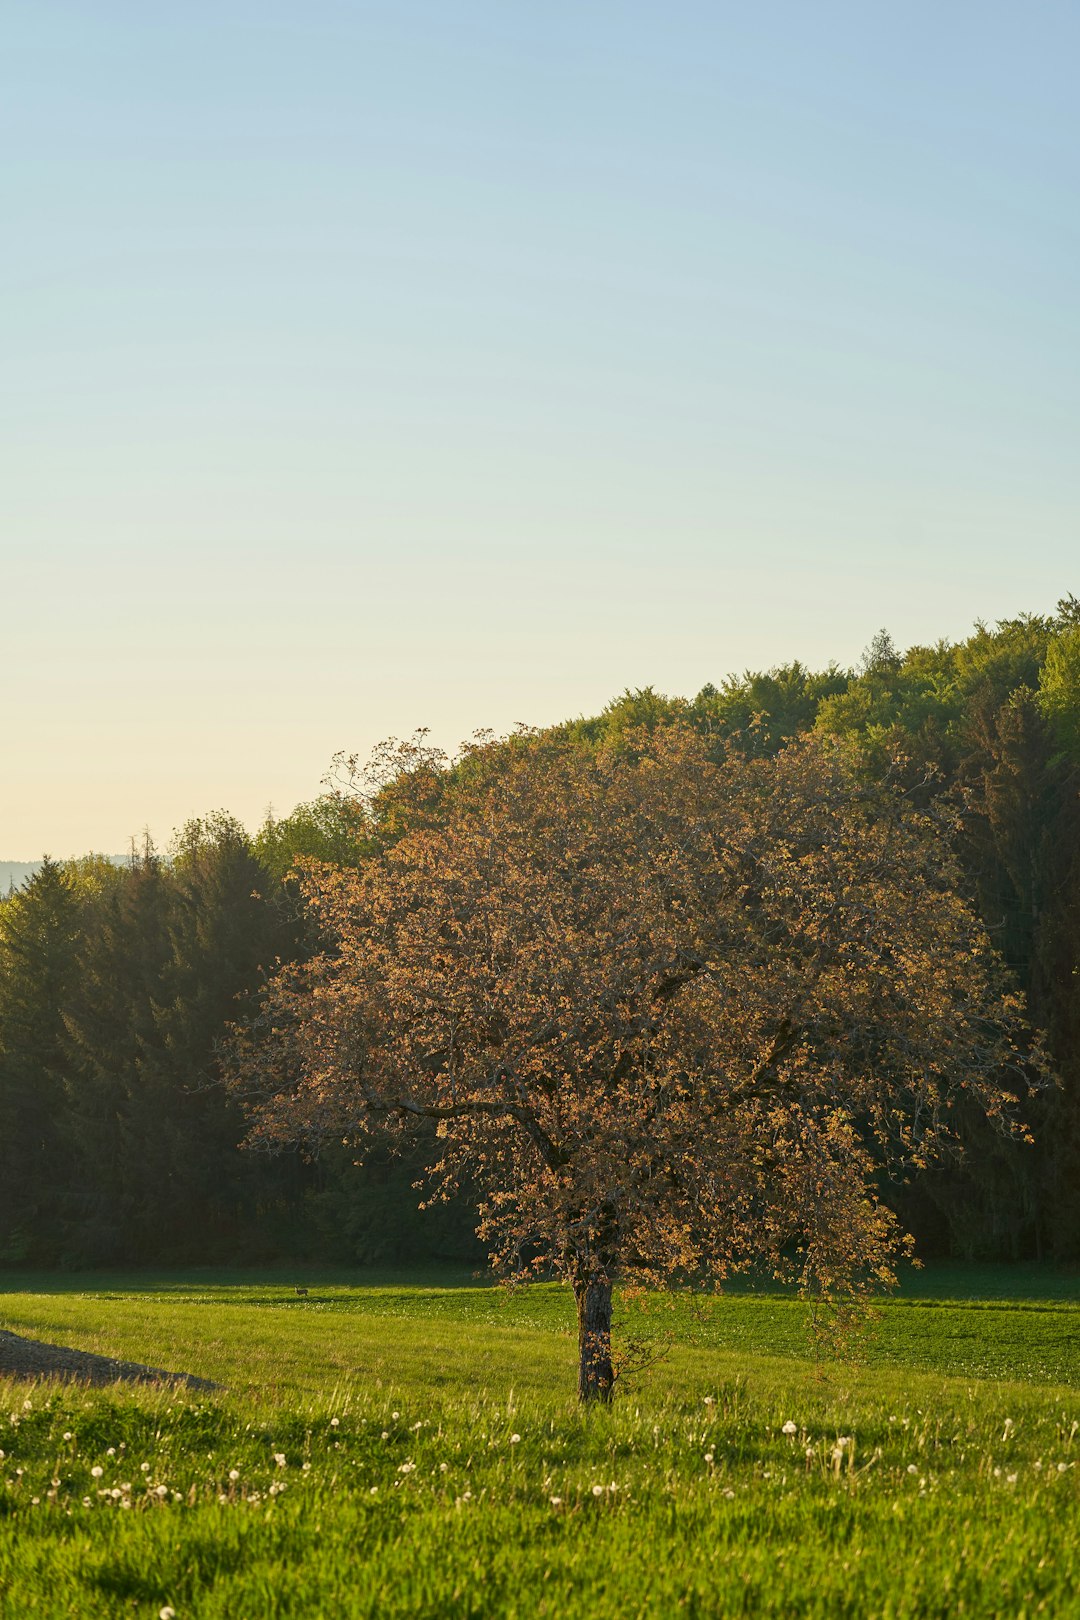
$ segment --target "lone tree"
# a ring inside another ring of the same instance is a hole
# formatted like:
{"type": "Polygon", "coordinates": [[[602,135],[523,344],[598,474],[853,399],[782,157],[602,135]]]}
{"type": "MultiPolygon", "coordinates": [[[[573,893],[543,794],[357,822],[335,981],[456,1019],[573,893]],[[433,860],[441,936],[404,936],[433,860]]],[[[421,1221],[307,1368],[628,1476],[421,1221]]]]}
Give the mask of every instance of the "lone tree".
{"type": "Polygon", "coordinates": [[[350,1140],[416,1121],[435,1122],[442,1152],[431,1173],[435,1197],[467,1175],[481,1193],[481,1232],[498,1267],[517,1276],[552,1267],[575,1291],[580,1331],[579,1393],[584,1400],[611,1398],[611,1288],[616,1279],[721,1281],[736,1270],[764,1266],[826,1296],[892,1277],[892,1262],[906,1241],[878,1193],[884,1171],[905,1176],[951,1144],[950,1110],[961,1092],[1004,1123],[1022,1066],[1018,1004],[1005,990],[980,925],[957,893],[947,839],[897,795],[866,787],[835,747],[800,741],[770,760],[733,755],[717,763],[691,728],[671,724],[597,751],[542,733],[476,743],[454,762],[418,743],[387,756],[397,786],[367,793],[372,852],[359,871],[307,863],[301,882],[327,946],[312,962],[284,967],[269,984],[260,1013],[239,1036],[234,1072],[260,1142],[350,1140]]]}

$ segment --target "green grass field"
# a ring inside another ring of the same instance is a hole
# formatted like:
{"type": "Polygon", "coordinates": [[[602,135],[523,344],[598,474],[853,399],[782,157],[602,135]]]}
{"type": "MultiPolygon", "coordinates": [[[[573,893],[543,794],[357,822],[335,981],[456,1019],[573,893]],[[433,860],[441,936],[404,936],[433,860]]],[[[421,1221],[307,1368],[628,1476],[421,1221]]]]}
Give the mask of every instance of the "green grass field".
{"type": "Polygon", "coordinates": [[[508,1296],[458,1273],[321,1275],[298,1300],[288,1278],[219,1273],[174,1277],[0,1277],[0,1326],[34,1337],[200,1374],[227,1386],[222,1394],[0,1382],[0,1606],[3,1616],[174,1616],[251,1620],[272,1616],[1080,1616],[1080,1279],[1044,1271],[950,1269],[920,1274],[881,1313],[849,1362],[817,1358],[801,1303],[778,1295],[735,1294],[710,1302],[624,1302],[622,1332],[662,1353],[652,1366],[621,1382],[613,1410],[582,1412],[574,1399],[574,1342],[569,1298],[551,1285],[508,1296]]]}

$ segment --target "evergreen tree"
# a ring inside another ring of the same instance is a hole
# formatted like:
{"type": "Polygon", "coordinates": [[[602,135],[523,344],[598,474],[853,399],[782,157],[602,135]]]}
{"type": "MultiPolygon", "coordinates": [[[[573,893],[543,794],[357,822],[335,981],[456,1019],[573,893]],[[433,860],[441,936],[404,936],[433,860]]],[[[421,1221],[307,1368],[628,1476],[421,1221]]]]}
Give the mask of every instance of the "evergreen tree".
{"type": "Polygon", "coordinates": [[[80,908],[78,897],[59,863],[46,859],[35,875],[0,908],[0,1257],[6,1260],[53,1261],[59,1254],[70,1159],[61,1124],[63,1105],[63,1013],[73,987],[80,908]]]}
{"type": "Polygon", "coordinates": [[[74,1182],[69,1250],[74,1260],[107,1264],[154,1257],[158,1189],[162,1176],[159,1148],[169,1132],[176,1101],[165,1087],[153,1083],[161,1068],[154,1060],[160,1044],[155,1011],[167,997],[172,950],[169,928],[173,886],[166,868],[149,846],[87,911],[77,953],[77,984],[66,1019],[67,1126],[79,1172],[74,1182]]]}

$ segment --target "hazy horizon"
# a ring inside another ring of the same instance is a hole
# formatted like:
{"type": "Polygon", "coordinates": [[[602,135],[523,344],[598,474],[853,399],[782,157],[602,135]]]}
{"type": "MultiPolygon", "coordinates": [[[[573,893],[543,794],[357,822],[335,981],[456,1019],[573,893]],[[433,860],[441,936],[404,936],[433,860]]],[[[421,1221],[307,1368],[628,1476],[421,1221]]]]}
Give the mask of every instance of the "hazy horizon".
{"type": "Polygon", "coordinates": [[[3,263],[3,698],[15,719],[0,755],[0,850],[12,858],[122,848],[147,825],[160,845],[190,816],[225,807],[248,826],[315,795],[333,756],[429,725],[438,741],[595,711],[628,686],[689,695],[726,674],[792,660],[849,665],[883,624],[901,646],[965,637],[974,621],[1047,611],[1078,582],[1080,378],[1080,110],[1074,88],[1080,13],[1056,4],[894,8],[773,0],[749,9],[696,3],[523,7],[471,0],[458,5],[226,0],[150,9],[127,0],[40,0],[9,17],[3,65],[8,247],[3,263]]]}

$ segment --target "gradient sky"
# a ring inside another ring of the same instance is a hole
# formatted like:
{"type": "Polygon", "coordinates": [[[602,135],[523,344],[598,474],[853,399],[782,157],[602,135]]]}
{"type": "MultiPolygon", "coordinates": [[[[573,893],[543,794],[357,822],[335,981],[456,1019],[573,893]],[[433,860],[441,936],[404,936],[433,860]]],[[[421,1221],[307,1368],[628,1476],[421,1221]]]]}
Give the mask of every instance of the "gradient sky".
{"type": "Polygon", "coordinates": [[[1080,97],[1080,8],[1069,2],[624,0],[183,1],[7,0],[0,54],[2,356],[0,858],[121,849],[146,824],[162,843],[186,816],[225,806],[249,824],[315,794],[332,755],[428,724],[440,740],[595,710],[629,684],[689,694],[730,671],[792,659],[852,662],[881,624],[902,644],[965,635],[974,619],[1045,610],[1080,581],[1080,97]]]}

